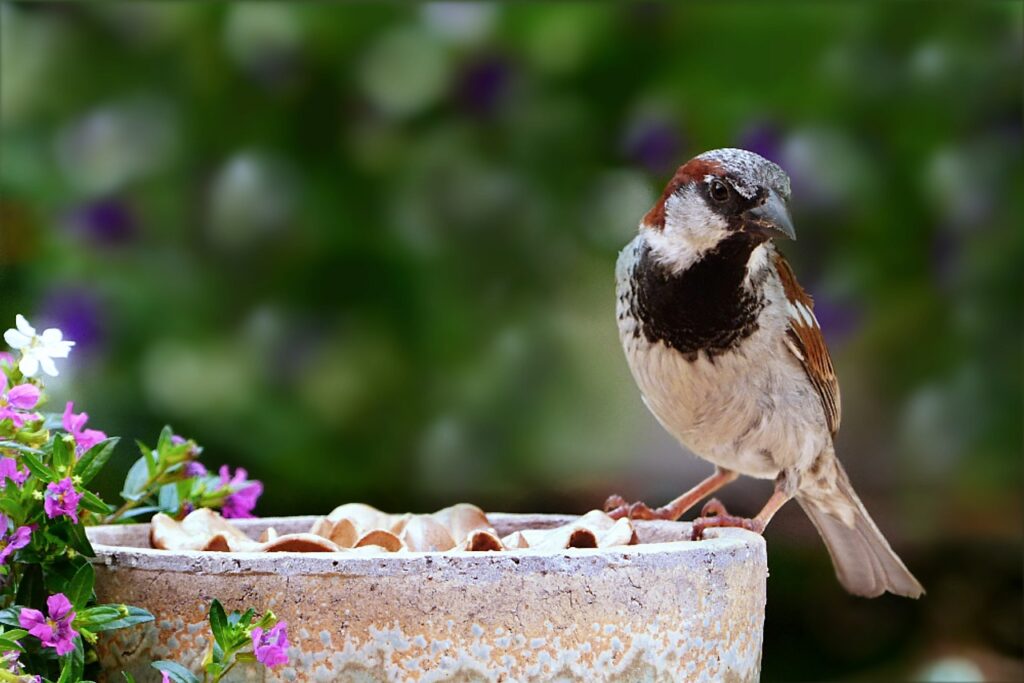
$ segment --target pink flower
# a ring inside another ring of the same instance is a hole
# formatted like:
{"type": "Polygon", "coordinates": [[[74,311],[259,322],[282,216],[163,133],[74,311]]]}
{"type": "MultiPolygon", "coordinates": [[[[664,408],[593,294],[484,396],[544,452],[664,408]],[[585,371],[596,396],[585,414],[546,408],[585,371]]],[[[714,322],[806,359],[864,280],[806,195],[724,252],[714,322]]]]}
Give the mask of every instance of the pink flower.
{"type": "Polygon", "coordinates": [[[78,634],[71,625],[76,615],[70,602],[64,594],[60,593],[49,596],[47,600],[49,618],[36,609],[24,608],[19,615],[19,622],[22,627],[28,630],[30,634],[39,639],[44,646],[55,648],[58,655],[64,655],[74,650],[74,639],[78,634]]]}
{"type": "Polygon", "coordinates": [[[44,509],[48,517],[52,519],[61,515],[69,517],[73,522],[78,523],[78,505],[82,495],[75,490],[72,480],[68,477],[58,482],[50,483],[47,487],[44,504],[44,509]]]}
{"type": "Polygon", "coordinates": [[[0,565],[5,564],[8,557],[16,551],[28,545],[31,539],[32,528],[28,526],[24,526],[18,527],[12,534],[8,530],[9,520],[6,515],[0,514],[0,565]]]}
{"type": "Polygon", "coordinates": [[[171,683],[171,680],[168,673],[164,670],[162,673],[161,683],[171,683]]]}
{"type": "Polygon", "coordinates": [[[5,488],[8,480],[13,481],[18,487],[22,486],[30,474],[29,470],[26,468],[19,469],[17,462],[14,458],[6,457],[0,457],[0,490],[5,488]]]}
{"type": "Polygon", "coordinates": [[[229,487],[232,492],[225,498],[222,508],[222,515],[226,518],[254,518],[252,511],[263,491],[263,484],[257,480],[247,481],[247,471],[243,468],[237,468],[235,475],[231,476],[229,467],[225,465],[220,468],[219,473],[222,487],[229,487]]]}
{"type": "Polygon", "coordinates": [[[76,454],[80,455],[98,443],[106,439],[106,434],[102,431],[91,429],[83,429],[88,419],[88,414],[84,412],[77,414],[73,414],[73,402],[67,402],[63,417],[63,427],[76,441],[76,454]]]}
{"type": "Polygon", "coordinates": [[[24,383],[11,388],[8,394],[8,403],[14,407],[23,410],[30,410],[35,407],[39,400],[40,396],[40,392],[39,388],[32,384],[24,383]]]}
{"type": "Polygon", "coordinates": [[[15,429],[20,429],[27,420],[38,420],[41,416],[27,412],[36,406],[40,397],[40,389],[34,385],[25,383],[13,387],[7,392],[7,377],[0,373],[0,420],[10,419],[15,429]]]}
{"type": "Polygon", "coordinates": [[[287,635],[287,622],[279,622],[268,631],[258,627],[254,628],[251,633],[254,651],[258,661],[268,668],[276,667],[288,663],[287,649],[289,645],[287,635]]]}

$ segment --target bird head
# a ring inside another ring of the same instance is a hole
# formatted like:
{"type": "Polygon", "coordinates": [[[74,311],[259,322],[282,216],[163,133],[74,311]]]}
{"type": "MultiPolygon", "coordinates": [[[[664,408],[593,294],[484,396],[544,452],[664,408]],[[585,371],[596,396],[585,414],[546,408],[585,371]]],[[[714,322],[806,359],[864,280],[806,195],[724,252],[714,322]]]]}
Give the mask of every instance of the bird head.
{"type": "Polygon", "coordinates": [[[667,185],[656,205],[643,217],[640,227],[660,260],[672,269],[683,269],[733,235],[748,239],[755,245],[776,237],[795,239],[795,232],[786,204],[790,194],[789,176],[776,164],[747,150],[726,148],[706,152],[692,159],[679,168],[667,185]]]}

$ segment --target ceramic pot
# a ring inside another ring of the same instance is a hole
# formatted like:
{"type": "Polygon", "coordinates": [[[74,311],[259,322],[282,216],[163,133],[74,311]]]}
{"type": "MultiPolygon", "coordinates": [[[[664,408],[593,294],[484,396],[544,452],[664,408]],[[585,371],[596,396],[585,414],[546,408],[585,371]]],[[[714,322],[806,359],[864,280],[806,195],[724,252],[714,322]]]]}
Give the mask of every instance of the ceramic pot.
{"type": "MultiPolygon", "coordinates": [[[[211,598],[218,598],[228,610],[271,610],[288,623],[290,662],[274,671],[253,663],[236,667],[229,680],[246,681],[756,681],[759,675],[767,579],[766,549],[762,537],[739,529],[710,529],[705,540],[691,543],[689,523],[635,522],[640,544],[605,549],[529,550],[466,553],[289,553],[173,552],[149,548],[147,524],[89,528],[88,532],[96,551],[96,590],[100,601],[139,605],[154,614],[154,622],[115,633],[99,642],[101,662],[110,681],[121,680],[119,670],[131,672],[140,683],[160,680],[149,663],[172,658],[198,674],[211,637],[205,620],[211,598]]],[[[519,529],[559,526],[573,519],[565,516],[490,514],[489,519],[501,536],[519,529]]],[[[241,520],[238,526],[255,539],[269,525],[281,533],[308,530],[314,517],[241,520]]]]}

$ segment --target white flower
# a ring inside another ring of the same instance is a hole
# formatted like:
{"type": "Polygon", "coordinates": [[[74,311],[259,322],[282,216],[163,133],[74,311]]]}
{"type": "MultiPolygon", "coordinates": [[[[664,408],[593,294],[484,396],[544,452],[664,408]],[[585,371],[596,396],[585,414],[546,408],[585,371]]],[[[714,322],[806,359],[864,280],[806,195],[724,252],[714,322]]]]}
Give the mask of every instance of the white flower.
{"type": "Polygon", "coordinates": [[[20,350],[22,355],[18,368],[26,378],[34,376],[40,368],[50,376],[56,377],[59,373],[52,359],[67,357],[74,342],[63,340],[62,332],[55,328],[46,329],[41,335],[37,335],[35,330],[22,315],[18,314],[16,318],[16,328],[8,329],[4,334],[4,339],[12,349],[20,350]]]}

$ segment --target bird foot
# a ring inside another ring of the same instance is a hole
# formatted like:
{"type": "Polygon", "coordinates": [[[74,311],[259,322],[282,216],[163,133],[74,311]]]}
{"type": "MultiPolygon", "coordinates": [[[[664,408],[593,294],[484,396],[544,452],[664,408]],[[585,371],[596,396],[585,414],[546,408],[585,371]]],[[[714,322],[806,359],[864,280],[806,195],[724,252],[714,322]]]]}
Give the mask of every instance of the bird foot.
{"type": "Polygon", "coordinates": [[[664,519],[672,520],[671,512],[661,508],[653,509],[644,503],[639,501],[628,504],[620,495],[612,495],[605,501],[604,510],[612,519],[628,518],[633,519],[641,519],[645,520],[664,519]]]}
{"type": "Polygon", "coordinates": [[[712,499],[705,504],[699,517],[693,521],[691,540],[702,540],[705,529],[717,527],[727,527],[742,528],[760,534],[765,530],[765,523],[757,518],[744,518],[729,514],[724,505],[717,499],[712,499]]]}

